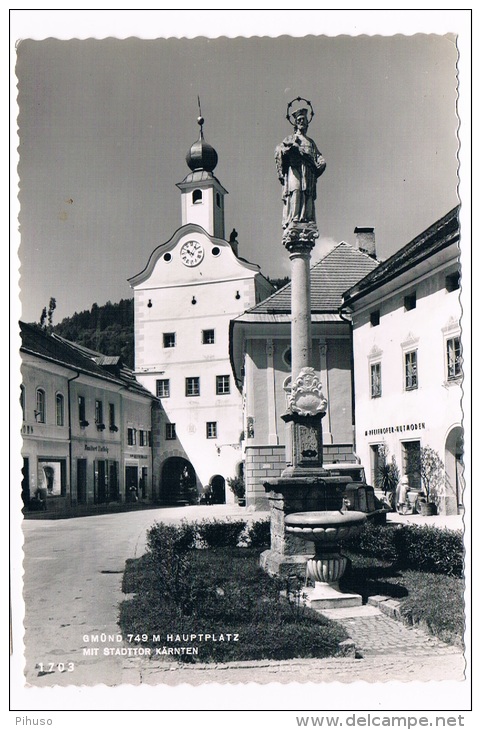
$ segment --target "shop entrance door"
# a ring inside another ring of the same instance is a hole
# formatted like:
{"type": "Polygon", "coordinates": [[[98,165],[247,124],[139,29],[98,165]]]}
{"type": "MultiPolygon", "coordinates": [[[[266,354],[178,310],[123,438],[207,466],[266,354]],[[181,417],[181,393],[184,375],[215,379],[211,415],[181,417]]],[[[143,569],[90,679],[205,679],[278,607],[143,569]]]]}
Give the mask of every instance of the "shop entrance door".
{"type": "Polygon", "coordinates": [[[77,502],[84,505],[87,501],[87,459],[77,459],[77,502]]]}
{"type": "Polygon", "coordinates": [[[125,496],[126,502],[138,502],[138,466],[125,466],[125,496]]]}

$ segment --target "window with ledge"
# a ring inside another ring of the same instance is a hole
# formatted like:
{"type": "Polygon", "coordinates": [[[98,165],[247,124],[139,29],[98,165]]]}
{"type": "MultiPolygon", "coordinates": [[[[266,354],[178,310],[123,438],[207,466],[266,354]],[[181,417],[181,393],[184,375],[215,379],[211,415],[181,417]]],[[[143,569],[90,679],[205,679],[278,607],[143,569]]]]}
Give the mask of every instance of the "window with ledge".
{"type": "Polygon", "coordinates": [[[98,428],[102,428],[104,427],[103,416],[103,404],[101,400],[96,400],[95,403],[95,423],[97,427],[98,428]]]}
{"type": "Polygon", "coordinates": [[[370,323],[372,327],[378,326],[380,323],[380,310],[375,310],[370,313],[370,323]]]}
{"type": "Polygon", "coordinates": [[[454,273],[447,275],[445,279],[445,287],[448,292],[457,291],[460,287],[460,272],[454,272],[454,273]]]}
{"type": "Polygon", "coordinates": [[[417,350],[414,350],[404,353],[404,382],[405,390],[413,390],[418,388],[418,373],[417,350]]]}
{"type": "Polygon", "coordinates": [[[192,397],[200,395],[200,377],[187,377],[185,380],[185,393],[186,397],[192,397]]]}
{"type": "Polygon", "coordinates": [[[230,375],[221,375],[216,377],[216,395],[230,394],[230,375]]]}
{"type": "Polygon", "coordinates": [[[207,422],[206,425],[206,438],[210,439],[217,438],[217,422],[207,422]]]}
{"type": "Polygon", "coordinates": [[[461,377],[462,373],[461,343],[459,335],[446,339],[446,355],[447,377],[448,381],[456,380],[461,377]]]}
{"type": "Polygon", "coordinates": [[[156,394],[158,398],[166,398],[170,397],[170,379],[156,379],[156,394]]]}
{"type": "Polygon", "coordinates": [[[405,311],[409,311],[415,309],[416,307],[416,292],[414,292],[404,297],[404,307],[405,311]]]}
{"type": "Polygon", "coordinates": [[[163,347],[166,348],[174,348],[176,345],[176,336],[174,332],[170,332],[166,333],[163,333],[163,347]]]}
{"type": "Polygon", "coordinates": [[[46,405],[46,400],[45,391],[39,387],[36,392],[36,402],[35,419],[37,423],[45,423],[46,405]]]}
{"type": "Polygon", "coordinates": [[[136,429],[131,427],[127,429],[127,444],[130,446],[136,445],[137,440],[136,436],[137,432],[136,429]]]}
{"type": "Polygon", "coordinates": [[[382,392],[381,381],[381,363],[377,362],[370,365],[370,386],[371,398],[376,398],[381,397],[382,392]]]}
{"type": "Polygon", "coordinates": [[[118,431],[118,426],[117,428],[116,423],[115,404],[111,403],[109,403],[109,430],[113,432],[118,431]]]}
{"type": "Polygon", "coordinates": [[[208,329],[206,330],[202,330],[202,344],[214,344],[215,342],[215,333],[214,329],[208,329]]]}
{"type": "Polygon", "coordinates": [[[144,447],[148,445],[148,434],[147,430],[140,430],[139,433],[139,446],[144,447]]]}
{"type": "Polygon", "coordinates": [[[56,426],[64,426],[64,396],[60,393],[56,393],[56,426]]]}
{"type": "Polygon", "coordinates": [[[89,424],[86,419],[86,402],[84,396],[78,396],[78,414],[79,422],[81,427],[85,427],[89,424]]]}
{"type": "Polygon", "coordinates": [[[165,436],[166,440],[175,440],[176,438],[176,427],[175,423],[166,423],[165,426],[165,436]]]}

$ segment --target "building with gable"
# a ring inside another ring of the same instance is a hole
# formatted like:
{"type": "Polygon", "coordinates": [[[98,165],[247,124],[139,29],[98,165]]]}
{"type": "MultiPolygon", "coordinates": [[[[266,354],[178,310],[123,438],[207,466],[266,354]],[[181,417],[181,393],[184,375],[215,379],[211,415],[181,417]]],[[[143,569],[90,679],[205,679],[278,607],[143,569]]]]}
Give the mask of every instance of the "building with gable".
{"type": "Polygon", "coordinates": [[[459,209],[455,208],[345,291],[342,301],[342,313],[352,319],[356,410],[356,449],[374,485],[378,481],[380,461],[395,459],[401,474],[407,474],[412,488],[421,487],[421,477],[418,470],[410,468],[421,448],[427,446],[435,450],[443,462],[446,475],[444,493],[438,498],[438,510],[445,514],[457,514],[461,508],[463,485],[462,369],[460,284],[459,209]]]}
{"type": "Polygon", "coordinates": [[[234,501],[234,496],[226,486],[226,479],[238,476],[242,468],[241,435],[242,427],[242,396],[234,382],[229,355],[229,322],[241,313],[257,304],[273,291],[273,286],[260,274],[260,267],[239,257],[236,231],[231,232],[229,240],[225,240],[224,201],[227,192],[213,173],[217,163],[217,153],[203,137],[203,120],[199,117],[200,135],[185,157],[190,171],[178,186],[181,199],[181,226],[168,241],[155,248],[143,270],[129,279],[134,295],[135,372],[139,382],[161,401],[162,409],[160,429],[162,448],[154,467],[157,482],[155,490],[160,502],[174,504],[193,501],[208,489],[216,502],[234,501]]]}
{"type": "MultiPolygon", "coordinates": [[[[289,388],[291,373],[291,284],[287,285],[231,321],[230,330],[230,355],[236,384],[243,397],[243,419],[246,495],[246,504],[260,509],[266,507],[267,503],[262,483],[270,478],[279,476],[285,467],[285,424],[281,417],[286,407],[286,392],[289,388]]],[[[356,229],[357,243],[354,247],[342,241],[311,268],[312,346],[312,366],[320,375],[323,391],[328,401],[328,409],[323,421],[324,457],[325,462],[355,461],[354,441],[353,364],[351,322],[339,313],[343,291],[377,268],[373,229],[356,229]]]]}
{"type": "Polygon", "coordinates": [[[48,334],[35,326],[20,323],[21,337],[21,362],[22,454],[23,460],[22,497],[27,511],[40,506],[48,512],[59,514],[87,511],[94,505],[119,504],[135,500],[152,501],[152,421],[159,408],[157,400],[135,380],[132,373],[118,357],[107,357],[67,341],[57,335],[48,334]]]}

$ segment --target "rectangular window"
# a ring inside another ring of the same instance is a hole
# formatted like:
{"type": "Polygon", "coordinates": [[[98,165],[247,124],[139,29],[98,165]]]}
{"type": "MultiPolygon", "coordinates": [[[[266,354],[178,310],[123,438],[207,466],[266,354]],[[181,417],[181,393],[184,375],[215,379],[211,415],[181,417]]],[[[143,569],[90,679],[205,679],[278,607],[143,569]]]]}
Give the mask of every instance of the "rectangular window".
{"type": "Polygon", "coordinates": [[[116,419],[115,414],[115,404],[111,403],[109,403],[109,428],[112,432],[113,431],[117,430],[116,423],[115,424],[116,419]]]}
{"type": "Polygon", "coordinates": [[[405,311],[409,311],[415,308],[416,308],[416,292],[414,292],[404,297],[404,305],[405,311]]]}
{"type": "Polygon", "coordinates": [[[170,379],[156,379],[156,394],[158,398],[166,398],[170,397],[170,379]]]}
{"type": "Polygon", "coordinates": [[[135,428],[128,428],[127,431],[127,444],[131,446],[136,445],[136,441],[137,441],[136,437],[136,433],[137,433],[135,428]]]}
{"type": "Polygon", "coordinates": [[[410,390],[418,388],[418,381],[417,358],[417,349],[409,352],[405,353],[404,358],[404,362],[405,368],[404,372],[405,384],[405,390],[410,390]]]}
{"type": "Polygon", "coordinates": [[[176,337],[175,333],[171,332],[167,333],[163,333],[163,347],[166,348],[172,348],[176,346],[176,337]]]}
{"type": "Polygon", "coordinates": [[[96,399],[95,404],[95,421],[96,425],[103,425],[103,405],[102,401],[96,399]]]}
{"type": "Polygon", "coordinates": [[[380,397],[382,393],[381,386],[381,363],[376,363],[371,364],[370,371],[371,398],[375,398],[380,397]]]}
{"type": "Polygon", "coordinates": [[[370,322],[371,326],[378,326],[380,322],[380,310],[376,310],[370,313],[370,322]]]}
{"type": "Polygon", "coordinates": [[[189,377],[185,379],[185,393],[186,397],[200,396],[200,377],[189,377]]]}
{"type": "Polygon", "coordinates": [[[139,446],[141,446],[141,447],[145,445],[144,434],[146,433],[142,430],[140,430],[139,433],[139,446]]]}
{"type": "Polygon", "coordinates": [[[229,394],[230,392],[230,375],[221,375],[216,377],[216,395],[229,394]]]}
{"type": "Polygon", "coordinates": [[[446,340],[447,373],[448,380],[453,380],[459,378],[461,375],[461,368],[462,364],[461,357],[461,348],[460,337],[456,336],[446,340]]]}
{"type": "Polygon", "coordinates": [[[176,428],[175,423],[166,423],[165,426],[166,426],[165,435],[166,440],[175,440],[176,438],[176,428]]]}
{"type": "Polygon", "coordinates": [[[217,422],[207,422],[206,425],[206,438],[210,439],[215,438],[217,438],[217,422]]]}
{"type": "Polygon", "coordinates": [[[202,330],[202,344],[214,344],[215,342],[215,334],[214,329],[208,329],[206,330],[202,330]]]}
{"type": "Polygon", "coordinates": [[[86,414],[85,397],[83,396],[78,396],[78,415],[79,421],[81,425],[86,423],[86,414]]]}

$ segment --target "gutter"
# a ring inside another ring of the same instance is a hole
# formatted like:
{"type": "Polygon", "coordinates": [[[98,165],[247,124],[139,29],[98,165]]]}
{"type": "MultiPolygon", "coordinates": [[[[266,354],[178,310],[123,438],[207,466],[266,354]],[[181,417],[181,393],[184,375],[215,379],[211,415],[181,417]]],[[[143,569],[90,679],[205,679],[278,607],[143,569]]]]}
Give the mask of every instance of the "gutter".
{"type": "Polygon", "coordinates": [[[67,378],[68,396],[68,427],[69,449],[69,470],[70,492],[70,504],[72,507],[72,438],[71,415],[71,397],[70,384],[75,380],[80,377],[80,372],[77,372],[75,376],[71,378],[67,378]]]}

